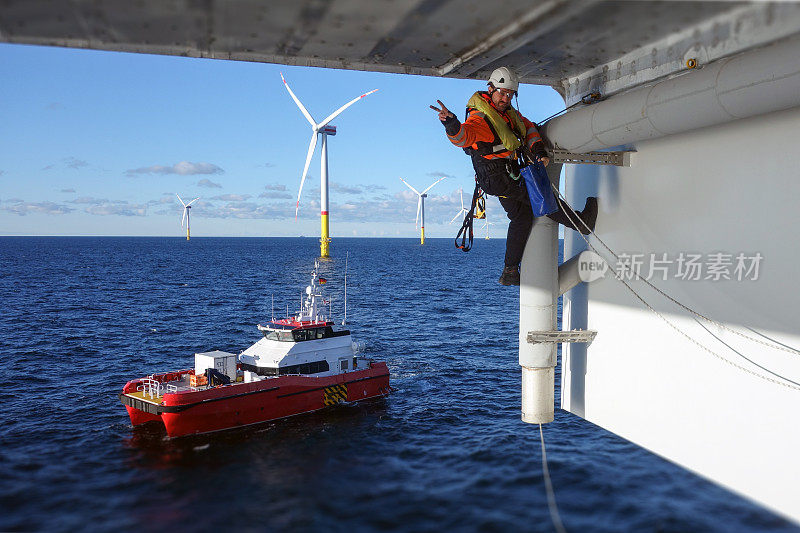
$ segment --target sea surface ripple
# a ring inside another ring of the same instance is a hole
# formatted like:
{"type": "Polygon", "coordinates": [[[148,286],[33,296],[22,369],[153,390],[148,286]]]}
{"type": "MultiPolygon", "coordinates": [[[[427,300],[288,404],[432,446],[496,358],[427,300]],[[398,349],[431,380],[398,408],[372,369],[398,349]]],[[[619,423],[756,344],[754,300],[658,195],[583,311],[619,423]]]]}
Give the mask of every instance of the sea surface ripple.
{"type": "MultiPolygon", "coordinates": [[[[413,239],[333,239],[331,258],[320,265],[339,320],[342,316],[345,258],[348,253],[348,322],[355,339],[365,342],[367,356],[388,362],[395,391],[388,399],[343,406],[244,429],[169,441],[159,428],[132,428],[117,395],[127,380],[154,372],[192,367],[194,352],[219,349],[237,353],[260,338],[255,325],[275,315],[295,312],[318,250],[317,239],[177,238],[76,238],[0,237],[0,346],[5,361],[0,391],[3,413],[0,435],[0,531],[211,531],[216,529],[318,531],[552,531],[543,482],[538,427],[520,422],[520,371],[517,360],[518,290],[497,284],[505,241],[478,239],[468,255],[455,250],[451,239],[429,239],[423,248],[413,239]]],[[[555,422],[544,427],[550,470],[563,523],[571,531],[797,531],[789,522],[569,413],[557,410],[555,422]]]]}

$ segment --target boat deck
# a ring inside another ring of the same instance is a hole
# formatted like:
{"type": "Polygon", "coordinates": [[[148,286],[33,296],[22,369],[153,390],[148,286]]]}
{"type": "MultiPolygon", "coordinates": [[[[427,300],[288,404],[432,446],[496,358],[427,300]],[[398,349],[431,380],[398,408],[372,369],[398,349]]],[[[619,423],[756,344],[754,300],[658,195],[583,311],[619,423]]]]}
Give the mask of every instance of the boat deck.
{"type": "Polygon", "coordinates": [[[149,403],[156,405],[160,405],[162,401],[163,395],[157,396],[152,396],[145,391],[126,392],[127,396],[149,403]]]}
{"type": "Polygon", "coordinates": [[[192,387],[190,381],[191,375],[185,374],[178,380],[163,382],[150,378],[143,379],[138,386],[138,390],[125,393],[127,396],[155,405],[159,405],[162,403],[164,394],[192,391],[203,390],[207,388],[207,386],[192,387]]]}

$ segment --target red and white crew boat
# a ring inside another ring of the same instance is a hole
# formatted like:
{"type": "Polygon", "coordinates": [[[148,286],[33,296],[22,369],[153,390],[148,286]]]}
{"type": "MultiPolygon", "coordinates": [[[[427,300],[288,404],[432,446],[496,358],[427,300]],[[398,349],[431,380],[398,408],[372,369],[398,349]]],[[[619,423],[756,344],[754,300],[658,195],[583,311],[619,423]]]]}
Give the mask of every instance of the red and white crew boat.
{"type": "Polygon", "coordinates": [[[320,285],[326,281],[318,276],[316,262],[310,285],[306,288],[305,299],[297,316],[276,320],[256,327],[263,333],[263,338],[239,354],[216,351],[195,354],[195,368],[152,375],[130,381],[124,387],[120,397],[134,426],[149,422],[163,423],[170,438],[240,427],[313,411],[341,402],[354,402],[387,395],[390,391],[388,369],[385,362],[376,362],[357,355],[357,347],[348,331],[335,329],[333,321],[324,315],[324,302],[320,285]]]}

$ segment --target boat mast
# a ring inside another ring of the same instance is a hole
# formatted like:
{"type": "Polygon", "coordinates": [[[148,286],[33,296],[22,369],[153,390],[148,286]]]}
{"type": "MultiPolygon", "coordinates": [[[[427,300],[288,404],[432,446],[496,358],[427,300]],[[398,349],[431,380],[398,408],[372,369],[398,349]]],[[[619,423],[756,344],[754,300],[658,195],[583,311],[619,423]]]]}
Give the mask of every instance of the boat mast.
{"type": "Polygon", "coordinates": [[[342,325],[346,325],[347,311],[347,274],[348,268],[349,250],[346,254],[346,265],[344,279],[344,317],[342,321],[342,325]]]}

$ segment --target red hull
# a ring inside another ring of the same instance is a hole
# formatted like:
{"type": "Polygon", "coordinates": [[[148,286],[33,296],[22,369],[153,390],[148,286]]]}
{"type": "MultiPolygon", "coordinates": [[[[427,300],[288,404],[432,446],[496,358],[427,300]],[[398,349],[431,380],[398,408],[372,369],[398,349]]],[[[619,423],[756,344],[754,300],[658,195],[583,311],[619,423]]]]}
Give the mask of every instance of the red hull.
{"type": "MultiPolygon", "coordinates": [[[[156,420],[162,420],[169,437],[175,437],[224,430],[264,422],[320,409],[341,402],[354,402],[386,395],[390,391],[388,369],[385,363],[373,363],[368,369],[324,377],[298,376],[283,376],[250,383],[239,383],[202,390],[165,394],[161,405],[157,407],[158,414],[143,411],[125,403],[133,425],[156,420]]],[[[127,384],[122,393],[135,389],[135,381],[127,384]]]]}

